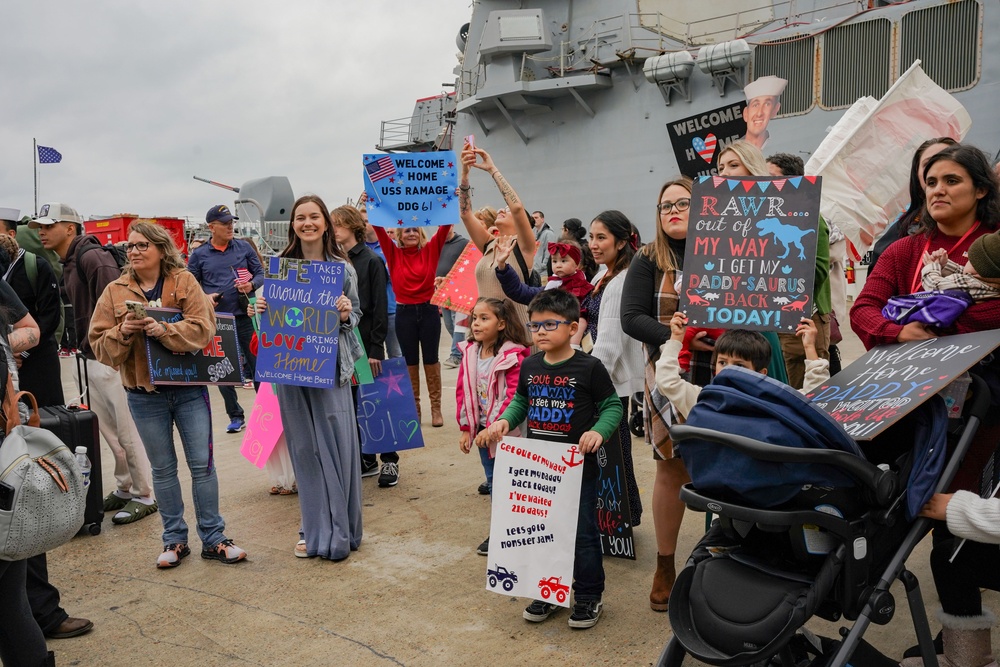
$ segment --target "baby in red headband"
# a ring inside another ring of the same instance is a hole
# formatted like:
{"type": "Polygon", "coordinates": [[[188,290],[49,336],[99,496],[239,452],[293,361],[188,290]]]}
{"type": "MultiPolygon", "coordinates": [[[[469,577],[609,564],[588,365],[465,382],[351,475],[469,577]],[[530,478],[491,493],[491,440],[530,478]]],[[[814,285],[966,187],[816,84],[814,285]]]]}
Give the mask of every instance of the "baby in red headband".
{"type": "MultiPolygon", "coordinates": [[[[537,293],[549,289],[560,289],[574,295],[583,304],[585,298],[594,288],[580,268],[582,253],[580,245],[573,240],[564,240],[548,244],[552,267],[552,276],[543,287],[532,287],[523,283],[517,273],[508,266],[507,262],[516,243],[516,235],[499,239],[497,244],[496,275],[506,296],[517,303],[528,304],[537,293]]],[[[581,307],[581,317],[577,335],[570,343],[578,346],[586,331],[586,310],[581,307]]]]}

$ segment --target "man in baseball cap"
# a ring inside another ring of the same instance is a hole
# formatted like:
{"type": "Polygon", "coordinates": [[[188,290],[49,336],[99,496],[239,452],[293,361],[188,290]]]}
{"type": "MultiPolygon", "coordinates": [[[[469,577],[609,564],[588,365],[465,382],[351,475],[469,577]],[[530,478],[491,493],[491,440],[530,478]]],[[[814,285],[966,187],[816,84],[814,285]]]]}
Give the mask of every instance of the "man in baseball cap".
{"type": "Polygon", "coordinates": [[[743,110],[743,118],[747,125],[747,132],[744,139],[762,150],[769,137],[767,129],[768,123],[778,112],[780,108],[779,98],[787,84],[787,80],[771,75],[758,78],[744,88],[748,106],[743,110]]]}
{"type": "Polygon", "coordinates": [[[83,221],[79,213],[73,208],[61,203],[46,203],[40,208],[38,216],[34,217],[29,223],[29,227],[36,229],[42,226],[53,225],[60,222],[72,222],[82,227],[83,221]]]}
{"type": "Polygon", "coordinates": [[[206,223],[211,224],[217,222],[225,224],[239,219],[231,213],[227,206],[223,205],[216,205],[209,209],[206,215],[206,223]]]}

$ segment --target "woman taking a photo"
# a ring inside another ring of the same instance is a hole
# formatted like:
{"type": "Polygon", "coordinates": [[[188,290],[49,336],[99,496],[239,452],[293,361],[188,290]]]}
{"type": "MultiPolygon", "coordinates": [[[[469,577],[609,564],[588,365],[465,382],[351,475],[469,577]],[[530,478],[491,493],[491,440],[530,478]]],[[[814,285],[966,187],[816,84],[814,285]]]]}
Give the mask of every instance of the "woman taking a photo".
{"type": "Polygon", "coordinates": [[[634,394],[642,391],[642,347],[639,341],[624,334],[620,322],[622,294],[629,266],[639,245],[639,238],[628,218],[621,211],[609,210],[599,214],[592,222],[589,245],[594,257],[607,270],[595,280],[595,289],[583,300],[588,313],[587,328],[593,339],[592,355],[600,360],[608,371],[622,404],[623,411],[618,430],[632,525],[637,526],[641,524],[642,505],[635,476],[632,452],[631,433],[628,427],[629,401],[634,394]]]}
{"type": "Polygon", "coordinates": [[[144,337],[153,337],[172,352],[187,353],[200,351],[209,344],[216,332],[214,307],[192,274],[188,272],[170,234],[162,226],[138,220],[131,225],[127,247],[128,264],[121,277],[108,285],[95,306],[88,338],[99,362],[119,369],[131,413],[151,465],[153,483],[163,527],[163,551],[157,560],[157,568],[174,568],[190,553],[181,487],[177,474],[177,457],[173,436],[174,426],[179,431],[192,482],[192,494],[196,511],[197,531],[202,542],[201,557],[229,564],[246,559],[247,553],[224,535],[225,523],[219,511],[219,489],[213,455],[210,404],[206,386],[178,385],[152,385],[144,337]],[[137,302],[148,306],[180,309],[183,318],[166,324],[151,317],[138,318],[125,302],[137,302]]]}
{"type": "MultiPolygon", "coordinates": [[[[340,263],[344,265],[343,293],[333,303],[339,313],[340,333],[337,351],[337,381],[333,386],[313,387],[274,384],[288,448],[297,481],[301,516],[300,538],[294,549],[295,557],[319,557],[336,561],[345,559],[360,546],[362,538],[361,481],[360,451],[351,383],[355,363],[363,353],[354,331],[360,320],[357,276],[345,253],[337,246],[332,220],[323,201],[315,195],[305,195],[296,201],[292,209],[288,246],[278,255],[283,258],[340,263]]],[[[258,296],[256,307],[260,313],[267,309],[266,299],[258,296]]]]}
{"type": "MultiPolygon", "coordinates": [[[[421,227],[411,227],[395,230],[398,247],[390,238],[385,228],[373,227],[386,260],[397,305],[395,324],[399,342],[408,370],[416,404],[418,420],[421,419],[419,372],[422,352],[426,381],[431,408],[432,426],[441,427],[444,423],[441,408],[441,369],[438,352],[441,329],[441,318],[438,308],[429,302],[434,292],[434,280],[441,251],[451,232],[452,225],[439,226],[433,237],[428,242],[421,227]]],[[[383,473],[379,479],[379,486],[394,486],[398,481],[398,466],[394,475],[383,473]]]]}

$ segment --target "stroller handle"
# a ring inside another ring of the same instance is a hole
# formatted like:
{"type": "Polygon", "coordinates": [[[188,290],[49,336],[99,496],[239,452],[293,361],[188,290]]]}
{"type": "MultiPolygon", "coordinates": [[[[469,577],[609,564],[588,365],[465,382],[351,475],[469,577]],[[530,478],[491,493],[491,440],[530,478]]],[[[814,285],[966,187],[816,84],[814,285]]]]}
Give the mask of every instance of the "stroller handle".
{"type": "Polygon", "coordinates": [[[797,448],[767,443],[747,437],[694,426],[680,424],[670,427],[670,438],[675,442],[698,438],[722,445],[757,460],[784,463],[808,463],[828,465],[841,469],[871,491],[877,504],[884,507],[891,501],[896,489],[896,476],[893,472],[881,469],[856,455],[838,450],[797,448]]]}

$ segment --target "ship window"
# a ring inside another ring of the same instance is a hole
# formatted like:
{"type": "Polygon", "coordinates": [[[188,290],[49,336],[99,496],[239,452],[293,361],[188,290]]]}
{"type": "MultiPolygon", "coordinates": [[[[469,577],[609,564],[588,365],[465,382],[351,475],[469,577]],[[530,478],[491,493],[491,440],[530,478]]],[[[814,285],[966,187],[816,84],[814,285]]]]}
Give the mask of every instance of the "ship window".
{"type": "Polygon", "coordinates": [[[755,47],[752,69],[754,79],[773,74],[788,81],[780,100],[779,118],[808,112],[814,106],[814,82],[815,38],[811,36],[805,37],[794,37],[760,44],[755,47]]]}
{"type": "Polygon", "coordinates": [[[892,80],[892,27],[889,19],[878,19],[833,28],[823,34],[821,105],[825,108],[841,108],[850,106],[860,97],[869,96],[880,98],[888,89],[892,80]]]}
{"type": "Polygon", "coordinates": [[[520,15],[504,15],[499,17],[500,42],[515,40],[540,40],[542,36],[539,15],[536,14],[520,15]]]}
{"type": "Polygon", "coordinates": [[[930,78],[943,88],[952,91],[961,90],[973,86],[978,78],[978,36],[980,17],[980,4],[974,0],[963,0],[924,9],[912,11],[903,16],[901,23],[900,71],[906,71],[916,58],[921,60],[921,66],[930,78]]]}

